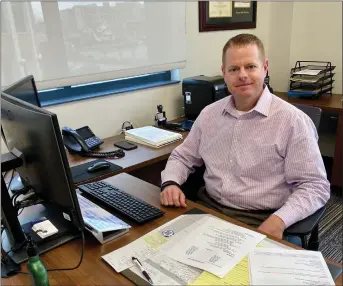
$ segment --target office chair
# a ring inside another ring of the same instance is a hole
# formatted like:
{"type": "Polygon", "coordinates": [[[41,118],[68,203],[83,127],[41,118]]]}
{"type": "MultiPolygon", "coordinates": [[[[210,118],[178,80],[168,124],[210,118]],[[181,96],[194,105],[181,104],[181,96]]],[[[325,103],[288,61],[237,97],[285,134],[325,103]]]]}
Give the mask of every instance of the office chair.
{"type": "MultiPolygon", "coordinates": [[[[319,247],[319,227],[318,227],[320,219],[323,217],[325,210],[325,206],[324,206],[318,210],[313,214],[306,218],[292,225],[285,230],[285,235],[295,235],[300,237],[302,242],[302,247],[309,250],[313,250],[317,251],[319,247]],[[307,236],[310,235],[308,242],[307,240],[307,236]]],[[[318,132],[322,111],[320,108],[306,105],[302,104],[292,104],[296,107],[301,110],[309,116],[312,120],[318,132]]]]}
{"type": "MultiPolygon", "coordinates": [[[[309,250],[318,250],[319,246],[319,239],[318,226],[319,222],[323,215],[325,211],[325,206],[318,210],[313,214],[302,220],[294,224],[287,228],[284,232],[285,235],[292,235],[300,237],[302,243],[302,247],[309,250]],[[309,240],[306,239],[309,234],[310,236],[309,240]]],[[[198,197],[194,190],[198,190],[205,185],[203,177],[205,170],[205,165],[199,167],[195,167],[195,172],[191,174],[185,183],[181,187],[187,198],[193,201],[201,202],[198,197]]],[[[318,130],[320,122],[321,114],[322,110],[319,108],[305,105],[301,104],[292,104],[307,114],[312,120],[317,130],[318,130]]]]}

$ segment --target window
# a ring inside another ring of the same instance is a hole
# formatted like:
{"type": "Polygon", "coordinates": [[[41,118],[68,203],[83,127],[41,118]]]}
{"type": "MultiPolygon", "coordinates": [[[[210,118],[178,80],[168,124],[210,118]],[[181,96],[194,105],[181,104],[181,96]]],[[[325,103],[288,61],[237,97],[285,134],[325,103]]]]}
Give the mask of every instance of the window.
{"type": "Polygon", "coordinates": [[[7,13],[10,22],[16,24],[2,28],[1,33],[2,40],[1,57],[2,72],[1,81],[4,87],[29,74],[33,74],[39,90],[64,87],[71,88],[77,85],[130,77],[139,75],[161,73],[162,77],[167,76],[164,72],[184,67],[186,55],[185,45],[186,41],[185,24],[185,2],[64,2],[43,1],[39,2],[3,2],[1,13],[7,13]],[[11,29],[10,35],[6,29],[11,29]]]}
{"type": "Polygon", "coordinates": [[[66,102],[78,101],[79,100],[114,94],[148,88],[156,86],[160,86],[179,82],[179,78],[178,69],[173,71],[169,71],[132,77],[125,78],[121,79],[97,82],[66,87],[46,90],[41,90],[39,93],[39,99],[42,106],[53,105],[66,102]]]}

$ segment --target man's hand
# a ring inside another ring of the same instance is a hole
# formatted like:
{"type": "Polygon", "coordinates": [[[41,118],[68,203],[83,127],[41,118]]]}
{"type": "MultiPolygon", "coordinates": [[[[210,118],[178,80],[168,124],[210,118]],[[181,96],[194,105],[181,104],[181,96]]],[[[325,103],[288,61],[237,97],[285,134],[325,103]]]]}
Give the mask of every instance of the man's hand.
{"type": "Polygon", "coordinates": [[[285,230],[285,224],[282,219],[277,216],[272,214],[272,215],[267,218],[257,229],[280,239],[282,239],[284,230],[285,230]]]}
{"type": "Polygon", "coordinates": [[[165,206],[168,206],[187,207],[186,203],[185,202],[186,199],[184,194],[181,190],[180,188],[175,185],[166,186],[162,193],[160,195],[161,204],[165,206]]]}

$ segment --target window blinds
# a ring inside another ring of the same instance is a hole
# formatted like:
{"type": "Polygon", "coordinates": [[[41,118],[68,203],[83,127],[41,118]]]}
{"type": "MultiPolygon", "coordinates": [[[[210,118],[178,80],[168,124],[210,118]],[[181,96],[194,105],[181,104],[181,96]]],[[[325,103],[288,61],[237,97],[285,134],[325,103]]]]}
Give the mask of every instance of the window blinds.
{"type": "Polygon", "coordinates": [[[34,74],[39,89],[43,89],[74,85],[164,71],[184,67],[186,56],[185,2],[143,2],[58,2],[43,1],[39,2],[1,2],[1,85],[4,87],[29,74],[34,74]]]}

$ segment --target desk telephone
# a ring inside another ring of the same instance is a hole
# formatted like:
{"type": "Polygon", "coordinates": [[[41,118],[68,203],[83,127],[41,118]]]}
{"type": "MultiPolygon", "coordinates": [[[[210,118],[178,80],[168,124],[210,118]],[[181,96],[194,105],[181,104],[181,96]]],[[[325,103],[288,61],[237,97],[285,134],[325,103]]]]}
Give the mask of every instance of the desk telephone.
{"type": "Polygon", "coordinates": [[[64,144],[70,153],[76,153],[80,155],[85,157],[106,158],[121,158],[125,156],[125,152],[121,149],[109,152],[98,152],[92,151],[99,147],[104,141],[97,137],[91,130],[88,126],[85,126],[75,130],[68,127],[62,127],[62,133],[64,144]]]}

